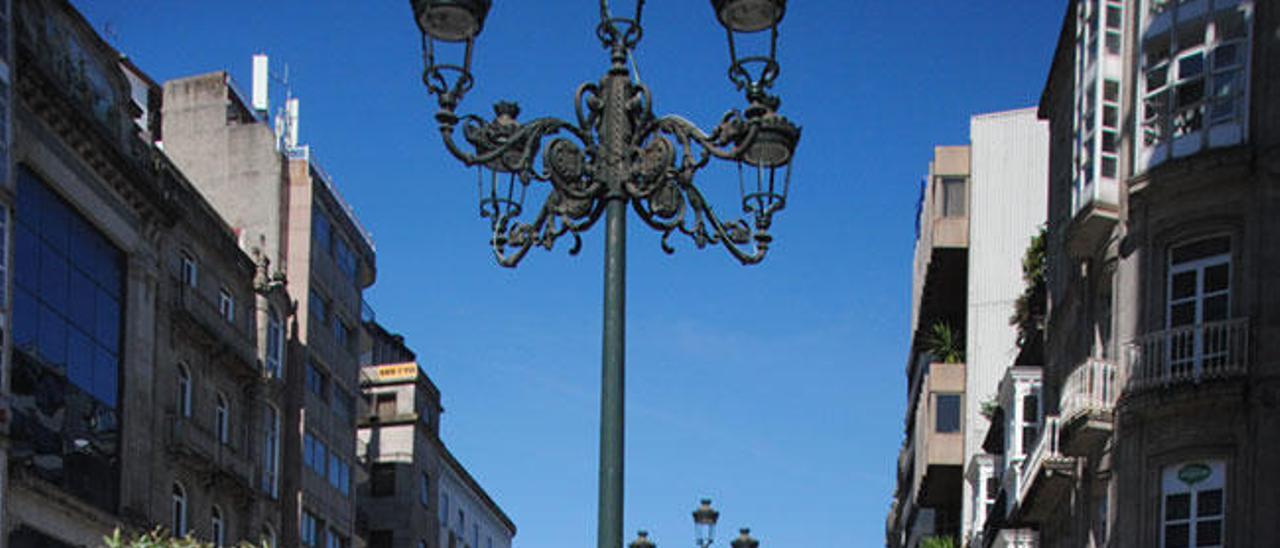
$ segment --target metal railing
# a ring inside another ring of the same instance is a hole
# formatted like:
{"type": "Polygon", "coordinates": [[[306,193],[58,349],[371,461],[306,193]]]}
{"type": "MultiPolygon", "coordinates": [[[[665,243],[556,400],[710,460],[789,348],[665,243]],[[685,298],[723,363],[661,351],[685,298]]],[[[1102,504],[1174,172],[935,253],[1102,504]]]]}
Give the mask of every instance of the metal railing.
{"type": "Polygon", "coordinates": [[[1086,414],[1093,413],[1111,413],[1119,396],[1120,388],[1118,374],[1118,368],[1115,363],[1097,358],[1088,358],[1085,362],[1079,365],[1066,379],[1062,389],[1062,398],[1060,406],[1062,420],[1069,422],[1086,414]]]}
{"type": "Polygon", "coordinates": [[[1248,317],[1235,319],[1156,331],[1140,337],[1129,345],[1124,378],[1124,387],[1126,391],[1180,383],[1195,383],[1203,380],[1245,375],[1249,364],[1250,333],[1248,317]]]}
{"type": "Polygon", "coordinates": [[[1062,457],[1059,446],[1060,420],[1058,416],[1049,416],[1045,418],[1040,437],[1033,451],[1027,458],[1018,487],[1018,503],[1024,502],[1029,491],[1046,460],[1062,457]]]}

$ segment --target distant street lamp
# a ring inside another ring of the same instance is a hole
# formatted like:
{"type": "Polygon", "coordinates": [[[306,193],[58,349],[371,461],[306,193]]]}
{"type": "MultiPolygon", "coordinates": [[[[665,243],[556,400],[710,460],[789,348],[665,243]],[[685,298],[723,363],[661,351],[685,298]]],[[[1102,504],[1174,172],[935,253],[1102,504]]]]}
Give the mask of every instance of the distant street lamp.
{"type": "Polygon", "coordinates": [[[422,37],[425,87],[439,100],[436,118],[447,151],[468,166],[478,166],[479,213],[491,223],[491,245],[499,264],[514,268],[534,245],[551,249],[558,238],[567,234],[573,238],[572,255],[581,249],[581,238],[603,215],[606,219],[605,276],[598,548],[621,548],[623,515],[625,212],[628,204],[648,226],[662,233],[661,249],[672,254],[669,237],[678,232],[692,239],[697,248],[719,244],[744,265],[762,261],[772,241],[770,230],[773,215],[785,207],[792,161],[801,130],[779,113],[780,99],[768,93],[780,72],[776,57],[778,30],[787,0],[711,0],[711,5],[727,34],[730,56],[729,80],[746,95],[747,108],[728,112],[709,134],[678,116],[656,117],[651,110],[653,95],[646,85],[633,81],[627,62],[643,35],[641,20],[645,0],[635,0],[634,18],[612,16],[607,0],[601,0],[597,36],[610,53],[610,68],[598,83],[581,84],[576,95],[574,122],[543,117],[521,124],[516,103],[498,102],[491,120],[454,112],[474,83],[471,68],[473,49],[491,5],[491,0],[410,0],[422,37]],[[714,158],[737,163],[743,219],[721,220],[694,183],[694,176],[714,158]],[[522,220],[526,191],[536,183],[549,183],[548,193],[531,220],[522,220]],[[740,46],[742,36],[768,32],[765,51],[744,51],[740,46]],[[463,150],[453,135],[459,126],[470,150],[463,150]]]}
{"type": "MultiPolygon", "coordinates": [[[[698,508],[692,513],[695,526],[695,544],[700,548],[707,548],[714,543],[714,530],[720,513],[712,508],[710,499],[702,499],[698,508]]],[[[750,530],[742,527],[739,531],[739,536],[730,542],[731,548],[758,548],[759,542],[750,536],[750,530]]],[[[647,531],[642,530],[637,533],[637,538],[628,544],[628,548],[656,548],[656,544],[649,540],[647,531]]]]}

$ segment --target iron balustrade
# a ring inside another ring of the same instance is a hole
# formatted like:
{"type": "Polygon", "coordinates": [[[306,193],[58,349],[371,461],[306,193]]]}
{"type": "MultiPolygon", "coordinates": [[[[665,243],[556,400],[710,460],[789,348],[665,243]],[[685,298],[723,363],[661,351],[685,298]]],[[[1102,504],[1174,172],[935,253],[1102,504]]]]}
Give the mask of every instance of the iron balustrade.
{"type": "Polygon", "coordinates": [[[1058,416],[1047,416],[1044,421],[1040,436],[1032,453],[1027,457],[1022,472],[1022,476],[1018,483],[1017,500],[1020,505],[1024,502],[1039,473],[1044,467],[1047,461],[1063,459],[1059,445],[1060,420],[1058,416]]]}
{"type": "Polygon", "coordinates": [[[1249,319],[1247,317],[1156,331],[1138,338],[1129,345],[1124,376],[1124,385],[1126,392],[1183,383],[1196,383],[1207,380],[1247,375],[1249,363],[1250,333],[1249,319]]]}
{"type": "Polygon", "coordinates": [[[1068,423],[1082,416],[1092,413],[1108,414],[1112,411],[1119,395],[1120,389],[1118,374],[1118,368],[1115,363],[1100,358],[1088,358],[1067,377],[1062,389],[1062,398],[1060,406],[1062,420],[1068,423]]]}

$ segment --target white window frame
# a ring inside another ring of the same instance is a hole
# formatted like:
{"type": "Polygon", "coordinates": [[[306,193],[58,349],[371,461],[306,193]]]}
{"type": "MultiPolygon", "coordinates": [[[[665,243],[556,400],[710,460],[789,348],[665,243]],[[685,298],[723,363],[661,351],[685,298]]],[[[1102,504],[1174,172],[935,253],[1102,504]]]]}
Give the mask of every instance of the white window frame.
{"type": "Polygon", "coordinates": [[[177,367],[177,405],[179,414],[185,418],[191,418],[193,407],[193,393],[192,378],[189,367],[183,362],[178,362],[177,367]]]}
{"type": "Polygon", "coordinates": [[[272,404],[265,404],[264,422],[265,429],[264,433],[263,466],[265,474],[263,487],[273,499],[278,498],[280,437],[280,417],[279,412],[272,404]]]}
{"type": "Polygon", "coordinates": [[[1189,546],[1204,546],[1208,548],[1220,548],[1227,545],[1227,521],[1229,517],[1229,503],[1226,476],[1226,462],[1222,460],[1207,460],[1180,463],[1164,467],[1161,474],[1160,519],[1159,535],[1161,548],[1168,546],[1167,529],[1172,526],[1187,525],[1189,546]],[[1210,545],[1199,545],[1197,537],[1199,526],[1216,521],[1220,522],[1221,543],[1210,545]],[[1220,490],[1221,505],[1220,514],[1202,515],[1200,511],[1200,496],[1220,490]],[[1170,517],[1168,503],[1170,497],[1184,494],[1190,496],[1187,504],[1188,514],[1184,517],[1170,517]],[[1208,469],[1208,475],[1192,483],[1188,483],[1188,478],[1180,477],[1184,471],[1194,466],[1200,466],[1208,469]]]}
{"type": "Polygon", "coordinates": [[[284,346],[284,325],[278,313],[274,307],[270,307],[268,311],[266,353],[264,364],[266,376],[270,378],[283,378],[284,346]]]}
{"type": "Polygon", "coordinates": [[[184,250],[181,254],[181,277],[182,281],[187,287],[194,288],[198,288],[198,277],[199,271],[198,262],[194,255],[184,250]]]}
{"type": "Polygon", "coordinates": [[[175,481],[172,486],[171,495],[172,495],[171,516],[172,534],[176,537],[184,537],[187,533],[187,523],[188,503],[187,492],[180,482],[175,481]]]}
{"type": "Polygon", "coordinates": [[[1135,110],[1135,173],[1140,173],[1171,158],[1182,157],[1215,147],[1235,145],[1247,140],[1249,119],[1251,47],[1254,22],[1253,0],[1200,0],[1196,2],[1165,0],[1145,0],[1139,36],[1152,36],[1146,40],[1140,40],[1138,60],[1138,104],[1135,110]],[[1245,32],[1243,37],[1219,39],[1217,15],[1237,9],[1244,16],[1245,32]],[[1202,43],[1184,48],[1178,42],[1179,27],[1185,17],[1201,19],[1202,43]],[[1181,108],[1176,105],[1176,89],[1201,79],[1204,91],[1198,100],[1181,108]],[[1220,68],[1215,66],[1218,50],[1224,46],[1237,48],[1235,63],[1220,68]],[[1150,66],[1146,66],[1146,56],[1153,46],[1168,41],[1167,57],[1150,66]],[[1182,62],[1197,55],[1201,57],[1199,73],[1191,75],[1182,74],[1182,62]],[[1147,116],[1147,102],[1163,93],[1162,108],[1152,116],[1147,116]],[[1162,71],[1164,75],[1164,84],[1148,90],[1148,76],[1162,71]],[[1187,131],[1178,129],[1180,113],[1189,124],[1192,119],[1198,123],[1198,129],[1187,131]],[[1215,107],[1222,104],[1233,105],[1228,116],[1215,116],[1215,107]]]}
{"type": "Polygon", "coordinates": [[[217,392],[215,396],[215,433],[220,443],[225,445],[230,443],[230,404],[228,399],[225,394],[221,392],[217,392]]]}
{"type": "Polygon", "coordinates": [[[1223,321],[1231,318],[1231,296],[1233,269],[1234,265],[1232,258],[1235,242],[1227,235],[1215,235],[1177,244],[1169,248],[1166,279],[1165,327],[1170,330],[1170,340],[1165,343],[1167,355],[1165,362],[1171,373],[1176,366],[1191,365],[1190,371],[1198,377],[1203,370],[1205,358],[1214,356],[1204,348],[1205,302],[1210,299],[1221,297],[1226,299],[1226,310],[1224,318],[1214,321],[1223,321]],[[1174,250],[1209,240],[1227,238],[1227,252],[1195,258],[1174,264],[1174,250]],[[1173,354],[1176,342],[1173,337],[1172,329],[1193,327],[1193,348],[1189,357],[1184,358],[1173,354]],[[1196,286],[1191,296],[1175,298],[1173,294],[1174,279],[1177,275],[1195,272],[1196,286]],[[1208,269],[1225,265],[1227,269],[1227,284],[1224,290],[1206,291],[1205,280],[1208,269]],[[1173,326],[1173,307],[1186,304],[1194,304],[1193,323],[1183,326],[1173,326]]]}
{"type": "Polygon", "coordinates": [[[210,509],[210,540],[215,547],[220,547],[225,546],[226,526],[220,506],[214,505],[210,509]]]}
{"type": "Polygon", "coordinates": [[[235,301],[230,292],[224,287],[219,289],[219,313],[227,322],[235,322],[235,301]]]}
{"type": "Polygon", "coordinates": [[[264,524],[260,537],[260,542],[267,548],[278,548],[277,536],[273,527],[269,524],[264,524]]]}

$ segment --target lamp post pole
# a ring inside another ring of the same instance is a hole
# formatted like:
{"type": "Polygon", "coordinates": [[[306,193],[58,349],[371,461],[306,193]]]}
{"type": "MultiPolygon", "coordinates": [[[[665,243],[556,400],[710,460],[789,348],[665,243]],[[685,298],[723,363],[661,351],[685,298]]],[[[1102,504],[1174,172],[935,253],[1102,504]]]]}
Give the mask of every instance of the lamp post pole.
{"type": "Polygon", "coordinates": [[[543,118],[518,123],[519,107],[506,101],[495,104],[493,120],[454,112],[474,83],[470,70],[473,49],[493,0],[409,0],[422,35],[425,87],[439,99],[436,119],[446,149],[466,165],[479,167],[480,216],[491,220],[490,244],[500,265],[514,268],[534,245],[549,249],[566,234],[574,239],[571,255],[581,249],[581,235],[603,217],[606,227],[605,245],[598,523],[598,548],[621,548],[623,542],[625,335],[626,210],[629,205],[648,226],[662,233],[662,250],[674,253],[668,239],[677,232],[690,238],[698,248],[719,245],[744,265],[763,261],[772,241],[771,217],[785,207],[792,159],[801,130],[777,112],[781,101],[766,92],[780,73],[775,54],[779,27],[787,0],[710,0],[719,21],[727,32],[731,62],[728,78],[746,95],[749,105],[744,111],[731,110],[709,134],[678,116],[656,117],[652,111],[652,93],[646,85],[632,82],[627,61],[644,34],[640,22],[645,0],[634,0],[634,17],[613,17],[605,0],[600,1],[601,21],[595,32],[610,54],[610,69],[599,82],[580,85],[575,102],[576,121],[543,118]],[[743,219],[720,219],[694,182],[694,176],[714,158],[738,163],[743,219]],[[745,55],[735,45],[735,35],[769,33],[767,50],[745,55]],[[550,189],[533,219],[523,219],[525,191],[534,186],[550,189]],[[436,43],[465,44],[461,59],[446,62],[436,43]],[[459,127],[472,151],[465,151],[454,138],[459,127]]]}
{"type": "Polygon", "coordinates": [[[604,307],[603,328],[598,520],[597,548],[618,548],[623,540],[625,412],[625,351],[626,197],[623,186],[625,174],[625,144],[629,139],[630,129],[624,102],[629,76],[625,67],[625,51],[620,59],[615,45],[612,68],[605,78],[601,132],[607,191],[605,196],[606,222],[604,278],[604,307]]]}

